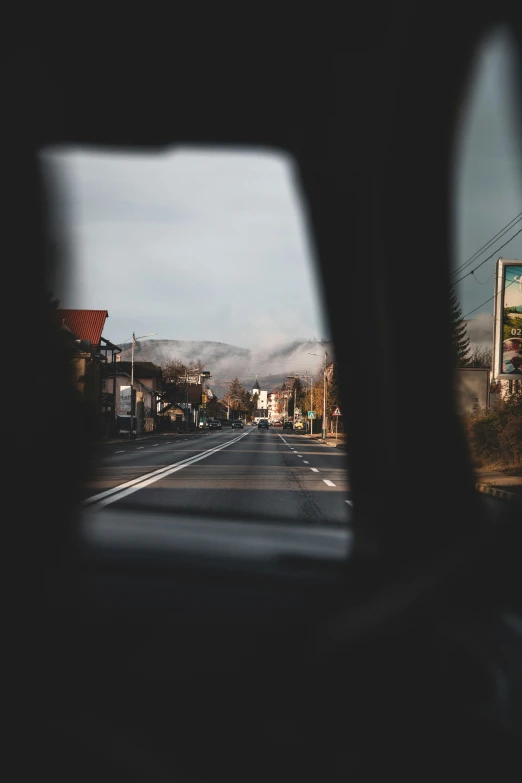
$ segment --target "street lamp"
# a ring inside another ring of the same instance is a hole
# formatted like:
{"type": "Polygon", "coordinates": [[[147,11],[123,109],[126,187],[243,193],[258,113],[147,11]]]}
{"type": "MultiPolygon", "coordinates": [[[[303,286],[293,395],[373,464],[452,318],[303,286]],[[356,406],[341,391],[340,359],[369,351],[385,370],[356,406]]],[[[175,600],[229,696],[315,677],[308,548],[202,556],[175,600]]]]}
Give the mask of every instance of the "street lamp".
{"type": "Polygon", "coordinates": [[[295,382],[293,383],[294,399],[293,418],[295,423],[295,418],[296,398],[296,393],[297,389],[295,381],[299,376],[297,375],[293,375],[295,376],[287,376],[287,378],[292,380],[295,382]]]}
{"type": "MultiPolygon", "coordinates": [[[[185,382],[185,429],[188,433],[189,427],[189,417],[188,413],[189,409],[189,396],[188,392],[189,380],[189,373],[186,367],[184,379],[181,377],[185,382]]],[[[191,371],[191,375],[195,377],[197,375],[199,379],[200,384],[203,377],[203,383],[212,377],[210,372],[204,371],[199,368],[193,368],[191,371]]],[[[199,418],[198,421],[199,424],[199,418]]]]}
{"type": "Polygon", "coordinates": [[[131,404],[130,435],[130,439],[132,439],[134,410],[133,409],[133,396],[134,374],[134,351],[136,340],[156,335],[158,333],[151,333],[137,337],[136,337],[134,331],[132,335],[131,360],[131,404]]]}
{"type": "MultiPolygon", "coordinates": [[[[323,381],[323,411],[322,432],[322,436],[323,440],[326,440],[326,377],[327,357],[327,353],[325,350],[324,355],[324,368],[323,372],[324,376],[323,381]]],[[[313,353],[308,352],[309,355],[320,356],[320,355],[313,353]]]]}
{"type": "MultiPolygon", "coordinates": [[[[298,378],[305,381],[310,387],[310,411],[313,412],[313,377],[310,381],[306,375],[300,376],[296,374],[292,376],[287,376],[288,379],[296,379],[298,378]]],[[[313,417],[310,420],[310,434],[313,435],[313,417]]],[[[295,400],[294,402],[294,410],[295,408],[295,400]]],[[[295,386],[294,391],[295,393],[295,386]]]]}

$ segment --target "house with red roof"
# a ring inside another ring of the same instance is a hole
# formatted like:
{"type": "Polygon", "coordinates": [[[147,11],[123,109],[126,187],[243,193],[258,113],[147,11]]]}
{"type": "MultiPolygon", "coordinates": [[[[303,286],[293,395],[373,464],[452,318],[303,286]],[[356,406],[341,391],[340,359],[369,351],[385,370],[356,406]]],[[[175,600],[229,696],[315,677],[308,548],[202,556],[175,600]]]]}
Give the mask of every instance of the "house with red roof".
{"type": "Polygon", "coordinates": [[[52,312],[55,323],[69,335],[74,350],[73,367],[73,381],[81,399],[88,408],[93,422],[99,422],[98,431],[93,433],[94,437],[109,437],[116,434],[118,416],[130,413],[126,406],[134,403],[134,412],[140,419],[140,426],[145,430],[155,430],[158,402],[162,395],[162,369],[150,362],[135,362],[132,368],[130,361],[118,361],[122,349],[102,336],[109,315],[107,310],[57,309],[52,312]]]}

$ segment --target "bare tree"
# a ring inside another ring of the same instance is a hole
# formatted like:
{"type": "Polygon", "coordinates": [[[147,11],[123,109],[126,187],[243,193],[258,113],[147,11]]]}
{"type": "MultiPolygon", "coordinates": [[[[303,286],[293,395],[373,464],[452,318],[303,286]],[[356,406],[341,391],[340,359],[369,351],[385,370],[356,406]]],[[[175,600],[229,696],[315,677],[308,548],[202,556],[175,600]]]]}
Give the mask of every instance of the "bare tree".
{"type": "Polygon", "coordinates": [[[475,345],[472,349],[467,367],[491,369],[492,365],[492,349],[486,345],[475,345]]]}

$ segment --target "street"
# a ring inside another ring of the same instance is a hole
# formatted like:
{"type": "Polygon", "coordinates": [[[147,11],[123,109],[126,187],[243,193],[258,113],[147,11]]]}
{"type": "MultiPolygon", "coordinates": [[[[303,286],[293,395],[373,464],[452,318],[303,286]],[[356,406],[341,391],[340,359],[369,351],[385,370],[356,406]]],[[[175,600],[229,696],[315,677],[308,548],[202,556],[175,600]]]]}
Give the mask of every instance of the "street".
{"type": "Polygon", "coordinates": [[[259,430],[254,426],[240,430],[225,428],[216,431],[187,433],[183,436],[158,436],[136,441],[122,441],[101,446],[94,457],[91,473],[85,485],[83,502],[90,509],[112,506],[145,510],[217,515],[243,519],[258,518],[297,523],[350,524],[352,504],[345,452],[291,431],[259,430]]]}

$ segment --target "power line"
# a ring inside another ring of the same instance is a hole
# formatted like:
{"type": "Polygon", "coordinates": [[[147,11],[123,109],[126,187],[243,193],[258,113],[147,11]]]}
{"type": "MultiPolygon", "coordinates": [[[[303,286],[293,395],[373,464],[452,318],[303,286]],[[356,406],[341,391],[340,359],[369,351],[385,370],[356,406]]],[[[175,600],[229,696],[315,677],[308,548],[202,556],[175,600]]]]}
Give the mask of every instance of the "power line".
{"type": "Polygon", "coordinates": [[[473,269],[462,277],[457,280],[450,283],[450,287],[455,286],[467,277],[472,274],[485,263],[492,258],[497,255],[497,253],[514,239],[518,234],[522,233],[522,227],[506,242],[495,250],[492,254],[479,264],[473,269]]]}
{"type": "Polygon", "coordinates": [[[458,274],[471,263],[497,239],[504,235],[514,225],[522,219],[522,211],[514,218],[502,229],[495,235],[484,245],[478,250],[465,262],[452,272],[452,277],[458,274]]]}
{"type": "MultiPolygon", "coordinates": [[[[487,300],[477,307],[467,313],[466,315],[462,316],[463,320],[469,316],[471,314],[482,307],[483,306],[494,299],[495,299],[495,296],[500,295],[500,291],[498,294],[495,294],[487,300]]],[[[511,286],[516,281],[512,281],[506,285],[504,289],[504,290],[511,286]]]]}

